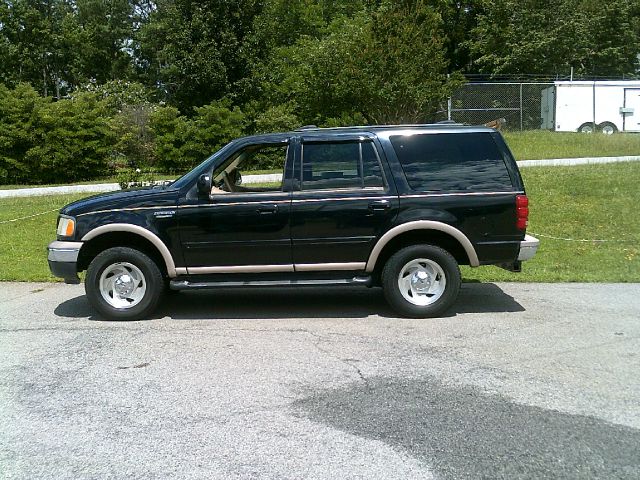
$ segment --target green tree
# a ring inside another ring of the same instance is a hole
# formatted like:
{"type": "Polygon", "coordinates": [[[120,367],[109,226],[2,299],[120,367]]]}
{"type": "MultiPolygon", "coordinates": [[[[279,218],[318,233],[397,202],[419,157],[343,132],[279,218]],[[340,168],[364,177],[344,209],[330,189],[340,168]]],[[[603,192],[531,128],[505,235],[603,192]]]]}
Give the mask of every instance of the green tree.
{"type": "Polygon", "coordinates": [[[73,61],[73,80],[76,85],[91,80],[99,84],[112,80],[119,79],[123,80],[131,76],[132,70],[132,40],[134,32],[134,5],[128,0],[76,0],[76,12],[68,22],[68,40],[73,44],[75,53],[73,61]]]}
{"type": "Polygon", "coordinates": [[[560,0],[553,2],[537,0],[503,0],[485,2],[470,44],[476,65],[481,72],[496,74],[525,74],[530,73],[566,75],[573,66],[578,75],[599,76],[617,76],[637,73],[640,36],[640,5],[629,0],[614,0],[604,3],[593,0],[560,0]]]}
{"type": "Polygon", "coordinates": [[[0,71],[0,81],[8,85],[16,85],[20,82],[28,82],[37,87],[44,96],[54,94],[59,98],[66,84],[69,83],[69,68],[74,50],[68,41],[67,20],[73,13],[73,2],[65,0],[2,0],[0,4],[0,59],[2,67],[0,71]]]}
{"type": "Polygon", "coordinates": [[[296,114],[306,122],[321,123],[330,118],[351,118],[359,113],[370,123],[422,122],[430,120],[457,81],[448,79],[442,20],[438,12],[424,1],[385,2],[371,13],[362,12],[352,17],[339,16],[328,26],[326,35],[321,38],[303,37],[292,46],[276,49],[270,62],[258,70],[256,75],[268,104],[297,104],[296,114]]]}
{"type": "Polygon", "coordinates": [[[189,0],[159,0],[147,23],[141,28],[137,38],[139,62],[145,83],[158,86],[172,104],[178,106],[182,112],[191,114],[193,106],[202,106],[232,93],[231,87],[240,79],[244,78],[248,71],[242,50],[259,5],[258,0],[236,0],[208,2],[189,0]]]}

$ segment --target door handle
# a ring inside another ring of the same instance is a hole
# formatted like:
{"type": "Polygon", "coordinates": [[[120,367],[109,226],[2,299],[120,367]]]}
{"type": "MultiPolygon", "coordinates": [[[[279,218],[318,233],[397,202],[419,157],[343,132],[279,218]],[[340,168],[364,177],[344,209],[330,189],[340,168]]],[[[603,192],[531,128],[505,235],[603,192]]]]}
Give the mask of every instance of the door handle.
{"type": "Polygon", "coordinates": [[[278,205],[261,205],[256,208],[257,213],[262,215],[265,214],[272,214],[276,213],[278,209],[278,205]]]}
{"type": "Polygon", "coordinates": [[[378,200],[370,203],[369,203],[368,207],[370,211],[383,211],[388,209],[391,207],[391,203],[387,200],[378,200]]]}

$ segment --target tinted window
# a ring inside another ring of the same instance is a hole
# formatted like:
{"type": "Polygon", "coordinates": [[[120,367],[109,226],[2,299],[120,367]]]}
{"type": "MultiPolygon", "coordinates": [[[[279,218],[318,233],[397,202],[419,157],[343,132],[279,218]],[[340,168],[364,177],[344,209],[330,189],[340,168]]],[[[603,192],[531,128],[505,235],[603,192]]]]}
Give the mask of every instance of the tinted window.
{"type": "Polygon", "coordinates": [[[303,143],[302,173],[302,188],[307,190],[312,189],[330,189],[351,188],[382,187],[383,183],[380,165],[373,144],[369,142],[342,142],[338,143],[321,142],[317,143],[303,143]]]}
{"type": "Polygon", "coordinates": [[[379,160],[372,142],[361,143],[362,149],[363,175],[364,179],[364,187],[383,187],[383,178],[379,161],[379,160]]]}
{"type": "Polygon", "coordinates": [[[499,191],[512,190],[511,180],[503,158],[491,135],[487,133],[471,133],[469,134],[427,134],[407,136],[392,136],[390,139],[411,188],[420,191],[499,191]]]}

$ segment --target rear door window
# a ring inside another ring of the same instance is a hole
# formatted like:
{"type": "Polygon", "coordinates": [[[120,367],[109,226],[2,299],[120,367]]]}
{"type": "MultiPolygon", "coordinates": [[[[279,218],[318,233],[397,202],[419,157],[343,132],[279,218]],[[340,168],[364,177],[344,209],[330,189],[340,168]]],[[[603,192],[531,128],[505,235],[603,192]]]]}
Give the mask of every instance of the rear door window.
{"type": "Polygon", "coordinates": [[[382,188],[384,184],[380,163],[373,142],[347,142],[304,142],[302,152],[302,190],[330,189],[349,189],[382,188]]]}
{"type": "Polygon", "coordinates": [[[421,134],[402,136],[391,136],[390,140],[411,188],[418,191],[455,192],[477,191],[486,192],[513,190],[510,177],[502,155],[490,133],[440,133],[436,134],[421,134]]]}

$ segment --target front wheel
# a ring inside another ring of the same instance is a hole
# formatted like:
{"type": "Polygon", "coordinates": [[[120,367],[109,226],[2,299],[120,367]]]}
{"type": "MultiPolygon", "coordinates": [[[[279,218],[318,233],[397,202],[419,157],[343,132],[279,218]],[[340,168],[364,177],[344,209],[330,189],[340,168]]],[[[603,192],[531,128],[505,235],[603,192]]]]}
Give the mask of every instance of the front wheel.
{"type": "Polygon", "coordinates": [[[456,261],[450,253],[436,246],[430,245],[413,245],[400,250],[390,257],[384,267],[382,275],[383,290],[388,303],[401,315],[417,318],[435,317],[442,313],[455,302],[460,288],[461,280],[460,270],[456,261]]]}
{"type": "Polygon", "coordinates": [[[155,262],[144,253],[128,247],[114,247],[104,251],[95,257],[88,267],[85,283],[85,290],[88,298],[93,307],[105,318],[115,320],[131,320],[145,317],[152,313],[157,305],[164,287],[164,281],[161,273],[155,262]]]}
{"type": "Polygon", "coordinates": [[[591,134],[594,133],[595,129],[595,125],[590,122],[586,122],[588,123],[584,123],[578,128],[578,132],[581,133],[591,134]]]}

